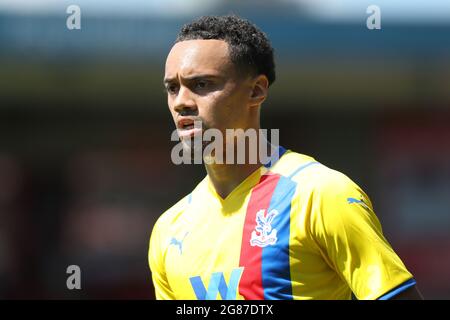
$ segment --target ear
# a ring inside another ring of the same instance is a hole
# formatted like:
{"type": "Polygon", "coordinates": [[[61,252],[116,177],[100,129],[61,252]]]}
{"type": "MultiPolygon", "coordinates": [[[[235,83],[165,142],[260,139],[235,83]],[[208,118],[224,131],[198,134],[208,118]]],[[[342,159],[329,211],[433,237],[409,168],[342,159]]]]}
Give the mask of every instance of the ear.
{"type": "Polygon", "coordinates": [[[268,92],[269,82],[266,76],[264,75],[258,75],[253,81],[252,89],[250,95],[249,102],[250,106],[258,106],[262,104],[265,100],[267,97],[268,92]]]}

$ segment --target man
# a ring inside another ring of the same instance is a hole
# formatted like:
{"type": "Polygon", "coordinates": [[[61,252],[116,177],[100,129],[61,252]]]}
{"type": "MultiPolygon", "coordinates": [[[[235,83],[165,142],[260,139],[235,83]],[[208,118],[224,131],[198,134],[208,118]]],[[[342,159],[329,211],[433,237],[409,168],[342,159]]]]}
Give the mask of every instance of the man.
{"type": "MultiPolygon", "coordinates": [[[[149,261],[157,299],[351,299],[352,292],[358,299],[420,298],[413,277],[385,239],[368,197],[356,184],[343,174],[328,168],[311,157],[281,148],[272,153],[271,161],[240,164],[223,164],[212,161],[205,162],[207,175],[194,190],[163,214],[156,223],[150,240],[149,261]]],[[[168,104],[180,136],[187,143],[204,131],[194,127],[194,121],[201,121],[203,130],[214,128],[225,135],[226,129],[260,130],[260,109],[275,78],[273,50],[266,36],[254,24],[235,16],[206,16],[184,26],[166,60],[164,84],[167,90],[168,104]]],[[[247,143],[245,152],[248,156],[250,147],[247,143]]]]}

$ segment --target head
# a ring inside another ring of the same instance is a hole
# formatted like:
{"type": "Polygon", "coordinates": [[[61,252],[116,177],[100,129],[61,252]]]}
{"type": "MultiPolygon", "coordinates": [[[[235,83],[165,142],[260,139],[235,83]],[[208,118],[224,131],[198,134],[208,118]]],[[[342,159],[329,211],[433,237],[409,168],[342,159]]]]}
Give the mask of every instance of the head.
{"type": "Polygon", "coordinates": [[[164,84],[167,91],[168,105],[178,129],[189,128],[193,120],[202,121],[203,129],[215,128],[225,133],[225,129],[238,129],[259,128],[259,114],[261,105],[267,97],[269,86],[275,81],[275,70],[273,54],[273,50],[265,34],[250,22],[233,15],[234,16],[205,16],[183,26],[166,60],[164,84]]]}

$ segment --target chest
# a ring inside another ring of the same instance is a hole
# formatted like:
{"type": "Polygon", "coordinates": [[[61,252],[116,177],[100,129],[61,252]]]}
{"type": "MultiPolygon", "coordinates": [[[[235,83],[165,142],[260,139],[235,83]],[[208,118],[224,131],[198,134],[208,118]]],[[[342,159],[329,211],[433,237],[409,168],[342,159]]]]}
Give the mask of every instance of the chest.
{"type": "Polygon", "coordinates": [[[271,294],[281,298],[291,294],[291,265],[296,263],[295,255],[299,246],[292,231],[290,206],[276,201],[265,207],[254,206],[249,209],[247,205],[244,210],[237,210],[231,213],[217,212],[210,206],[208,211],[206,205],[201,208],[192,207],[190,212],[186,212],[185,218],[189,220],[174,226],[168,236],[168,243],[165,259],[166,273],[170,286],[180,299],[223,298],[237,299],[241,298],[252,299],[264,299],[266,295],[271,294]]]}

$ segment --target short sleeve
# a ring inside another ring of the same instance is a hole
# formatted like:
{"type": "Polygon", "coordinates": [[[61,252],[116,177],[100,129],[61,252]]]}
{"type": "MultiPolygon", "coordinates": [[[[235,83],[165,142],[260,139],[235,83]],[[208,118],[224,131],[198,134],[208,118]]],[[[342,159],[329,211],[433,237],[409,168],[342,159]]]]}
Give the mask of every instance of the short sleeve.
{"type": "Polygon", "coordinates": [[[150,242],[148,255],[148,259],[151,272],[152,276],[153,284],[155,289],[155,293],[156,299],[161,300],[173,300],[175,299],[168,282],[166,276],[164,264],[164,252],[165,248],[164,243],[161,238],[161,224],[159,219],[154,227],[150,238],[150,242]]]}
{"type": "Polygon", "coordinates": [[[323,180],[314,192],[314,204],[311,214],[311,233],[321,252],[328,263],[348,285],[358,299],[376,299],[398,286],[411,279],[412,275],[408,271],[399,257],[394,251],[384,236],[380,223],[373,210],[372,205],[367,195],[352,181],[346,176],[333,170],[329,177],[323,180]]]}

